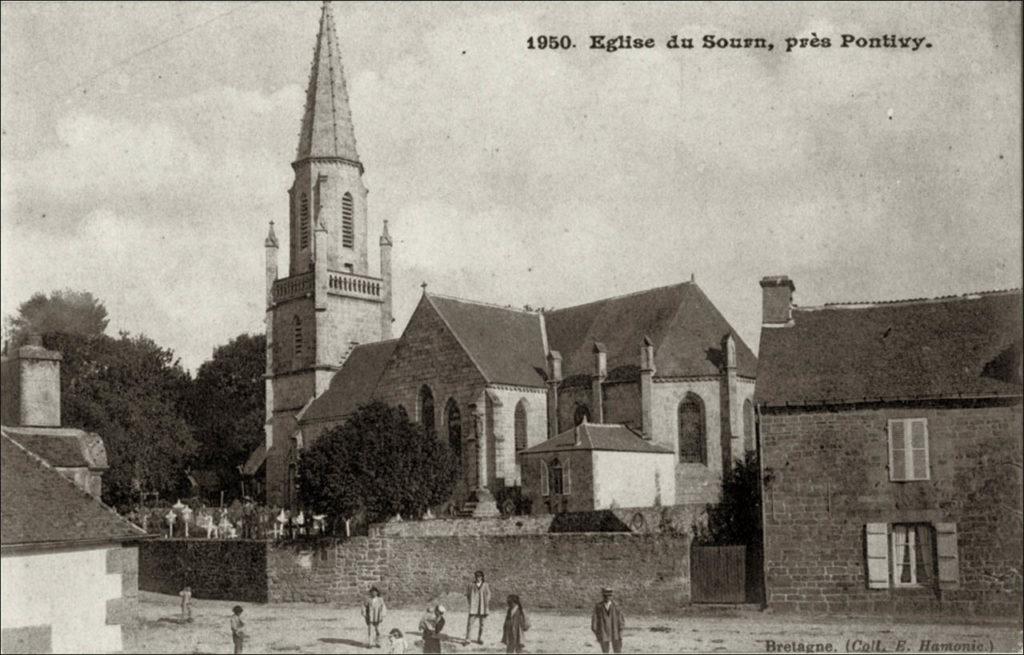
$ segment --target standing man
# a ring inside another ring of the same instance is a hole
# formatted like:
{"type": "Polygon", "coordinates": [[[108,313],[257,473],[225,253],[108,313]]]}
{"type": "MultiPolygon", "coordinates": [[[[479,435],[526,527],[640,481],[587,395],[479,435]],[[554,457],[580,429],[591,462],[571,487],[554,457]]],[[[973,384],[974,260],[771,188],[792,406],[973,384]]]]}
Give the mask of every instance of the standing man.
{"type": "Polygon", "coordinates": [[[613,594],[611,588],[604,587],[602,591],[603,600],[595,606],[592,617],[592,630],[604,653],[614,652],[621,653],[622,643],[622,631],[624,627],[624,621],[621,611],[612,598],[613,594]]]}
{"type": "Polygon", "coordinates": [[[484,627],[484,622],[487,616],[491,594],[489,586],[482,571],[476,570],[474,576],[474,581],[468,588],[466,593],[469,607],[466,634],[466,642],[469,643],[474,621],[478,624],[477,636],[475,643],[482,644],[482,634],[484,627]]]}

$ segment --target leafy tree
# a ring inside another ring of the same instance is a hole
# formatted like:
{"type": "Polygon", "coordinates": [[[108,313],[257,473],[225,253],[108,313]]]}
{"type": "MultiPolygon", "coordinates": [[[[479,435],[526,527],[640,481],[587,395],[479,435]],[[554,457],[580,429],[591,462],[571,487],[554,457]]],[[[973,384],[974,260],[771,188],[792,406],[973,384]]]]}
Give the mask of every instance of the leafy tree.
{"type": "Polygon", "coordinates": [[[23,345],[30,333],[48,334],[60,332],[88,336],[96,336],[104,333],[108,324],[107,310],[101,302],[89,292],[67,289],[53,291],[49,296],[40,292],[35,293],[26,301],[20,304],[16,315],[7,317],[5,326],[11,347],[23,345]]]}
{"type": "Polygon", "coordinates": [[[186,414],[199,445],[196,461],[197,467],[214,471],[217,475],[222,489],[230,499],[240,492],[238,467],[264,439],[265,403],[264,376],[265,370],[265,336],[243,334],[214,350],[212,358],[200,366],[189,393],[186,414]]]}
{"type": "Polygon", "coordinates": [[[384,520],[398,513],[408,517],[419,517],[430,507],[446,501],[452,492],[458,473],[457,462],[444,441],[426,436],[420,426],[411,422],[403,409],[390,407],[377,400],[358,409],[340,426],[320,436],[311,447],[303,451],[299,463],[299,495],[306,507],[318,513],[326,513],[334,525],[340,520],[362,517],[369,522],[384,520]]]}
{"type": "Polygon", "coordinates": [[[743,461],[736,463],[723,481],[721,503],[707,506],[707,525],[697,529],[695,539],[697,543],[711,545],[747,545],[759,550],[762,542],[761,515],[761,498],[759,480],[759,462],[756,452],[748,451],[743,461]]]}
{"type": "Polygon", "coordinates": [[[182,492],[183,470],[197,447],[180,407],[191,381],[170,350],[163,349],[147,337],[122,334],[116,339],[102,334],[90,336],[57,332],[43,335],[45,347],[62,352],[61,390],[62,424],[97,432],[104,440],[110,468],[104,475],[103,498],[108,504],[121,507],[137,501],[141,491],[158,491],[166,498],[182,492]]]}

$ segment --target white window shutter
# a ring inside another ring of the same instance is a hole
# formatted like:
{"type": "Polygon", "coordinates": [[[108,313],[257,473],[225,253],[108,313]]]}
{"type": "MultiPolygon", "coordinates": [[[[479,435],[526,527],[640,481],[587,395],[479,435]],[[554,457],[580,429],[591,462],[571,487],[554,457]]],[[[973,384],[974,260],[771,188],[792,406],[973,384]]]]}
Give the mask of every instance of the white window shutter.
{"type": "Polygon", "coordinates": [[[905,436],[905,424],[903,420],[890,420],[888,423],[889,441],[889,468],[890,480],[895,481],[903,481],[907,479],[906,470],[907,458],[909,454],[906,449],[905,436]]]}
{"type": "Polygon", "coordinates": [[[541,492],[542,496],[546,496],[550,495],[549,484],[549,472],[547,463],[540,459],[541,485],[541,492]]]}
{"type": "Polygon", "coordinates": [[[929,463],[929,453],[927,425],[927,419],[916,419],[910,422],[910,435],[908,449],[911,455],[912,467],[912,478],[916,480],[930,480],[929,463]]]}
{"type": "Polygon", "coordinates": [[[563,495],[569,495],[571,492],[571,485],[570,462],[571,460],[567,458],[564,464],[563,475],[563,495]]]}
{"type": "Polygon", "coordinates": [[[936,549],[938,557],[938,580],[940,589],[959,589],[959,567],[956,523],[935,523],[936,539],[936,549]]]}
{"type": "Polygon", "coordinates": [[[868,587],[872,589],[884,589],[889,588],[889,557],[888,528],[886,523],[867,523],[865,529],[868,587]]]}

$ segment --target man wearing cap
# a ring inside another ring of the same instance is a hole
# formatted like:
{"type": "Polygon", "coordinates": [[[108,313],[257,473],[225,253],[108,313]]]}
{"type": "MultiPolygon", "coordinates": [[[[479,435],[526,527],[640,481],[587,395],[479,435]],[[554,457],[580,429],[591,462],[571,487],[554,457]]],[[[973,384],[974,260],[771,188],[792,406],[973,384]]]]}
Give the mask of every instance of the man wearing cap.
{"type": "Polygon", "coordinates": [[[470,641],[474,620],[477,624],[477,633],[475,643],[483,644],[482,637],[485,620],[488,616],[491,594],[489,586],[485,579],[483,571],[477,570],[474,575],[474,582],[468,586],[466,593],[469,610],[466,631],[466,643],[470,641]]]}
{"type": "Polygon", "coordinates": [[[622,643],[622,631],[624,627],[624,620],[618,605],[614,602],[612,589],[605,587],[602,591],[603,600],[595,606],[592,616],[592,630],[601,647],[603,653],[621,653],[622,643]]]}

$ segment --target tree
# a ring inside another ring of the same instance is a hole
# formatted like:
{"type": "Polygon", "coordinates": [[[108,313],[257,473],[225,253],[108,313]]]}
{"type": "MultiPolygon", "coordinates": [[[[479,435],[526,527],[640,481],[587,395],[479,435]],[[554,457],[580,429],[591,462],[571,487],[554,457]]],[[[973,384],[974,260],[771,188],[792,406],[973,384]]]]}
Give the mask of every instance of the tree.
{"type": "Polygon", "coordinates": [[[305,506],[315,512],[327,514],[333,525],[340,520],[362,517],[371,522],[384,520],[399,513],[407,517],[419,517],[430,507],[446,501],[452,492],[458,473],[457,462],[444,441],[426,436],[420,426],[411,422],[403,409],[389,407],[378,400],[357,409],[342,425],[320,436],[312,446],[302,452],[299,462],[299,495],[305,506]]]}
{"type": "Polygon", "coordinates": [[[214,350],[212,358],[199,367],[188,396],[186,415],[199,445],[196,461],[196,467],[215,471],[222,489],[230,499],[240,492],[238,466],[244,463],[248,456],[264,440],[265,402],[264,378],[266,356],[264,335],[243,334],[214,350]]]}
{"type": "Polygon", "coordinates": [[[761,499],[759,479],[759,462],[756,452],[748,450],[743,461],[736,463],[723,481],[721,500],[717,505],[707,505],[707,525],[698,529],[695,539],[698,543],[710,545],[747,545],[759,550],[762,542],[761,515],[761,499]]]}
{"type": "Polygon", "coordinates": [[[19,306],[17,315],[7,317],[5,327],[8,333],[7,337],[11,347],[17,347],[23,344],[31,333],[45,334],[62,333],[89,336],[97,336],[104,333],[108,324],[107,310],[103,304],[89,292],[66,289],[53,291],[49,296],[41,292],[37,292],[19,306]]]}
{"type": "Polygon", "coordinates": [[[163,497],[171,497],[183,491],[184,468],[197,447],[180,409],[191,380],[170,351],[162,348],[146,337],[122,334],[116,339],[102,334],[90,336],[57,332],[43,335],[45,346],[63,353],[61,376],[62,424],[98,433],[104,440],[109,466],[103,481],[103,500],[112,506],[122,507],[138,501],[140,491],[158,491],[163,497]]]}

